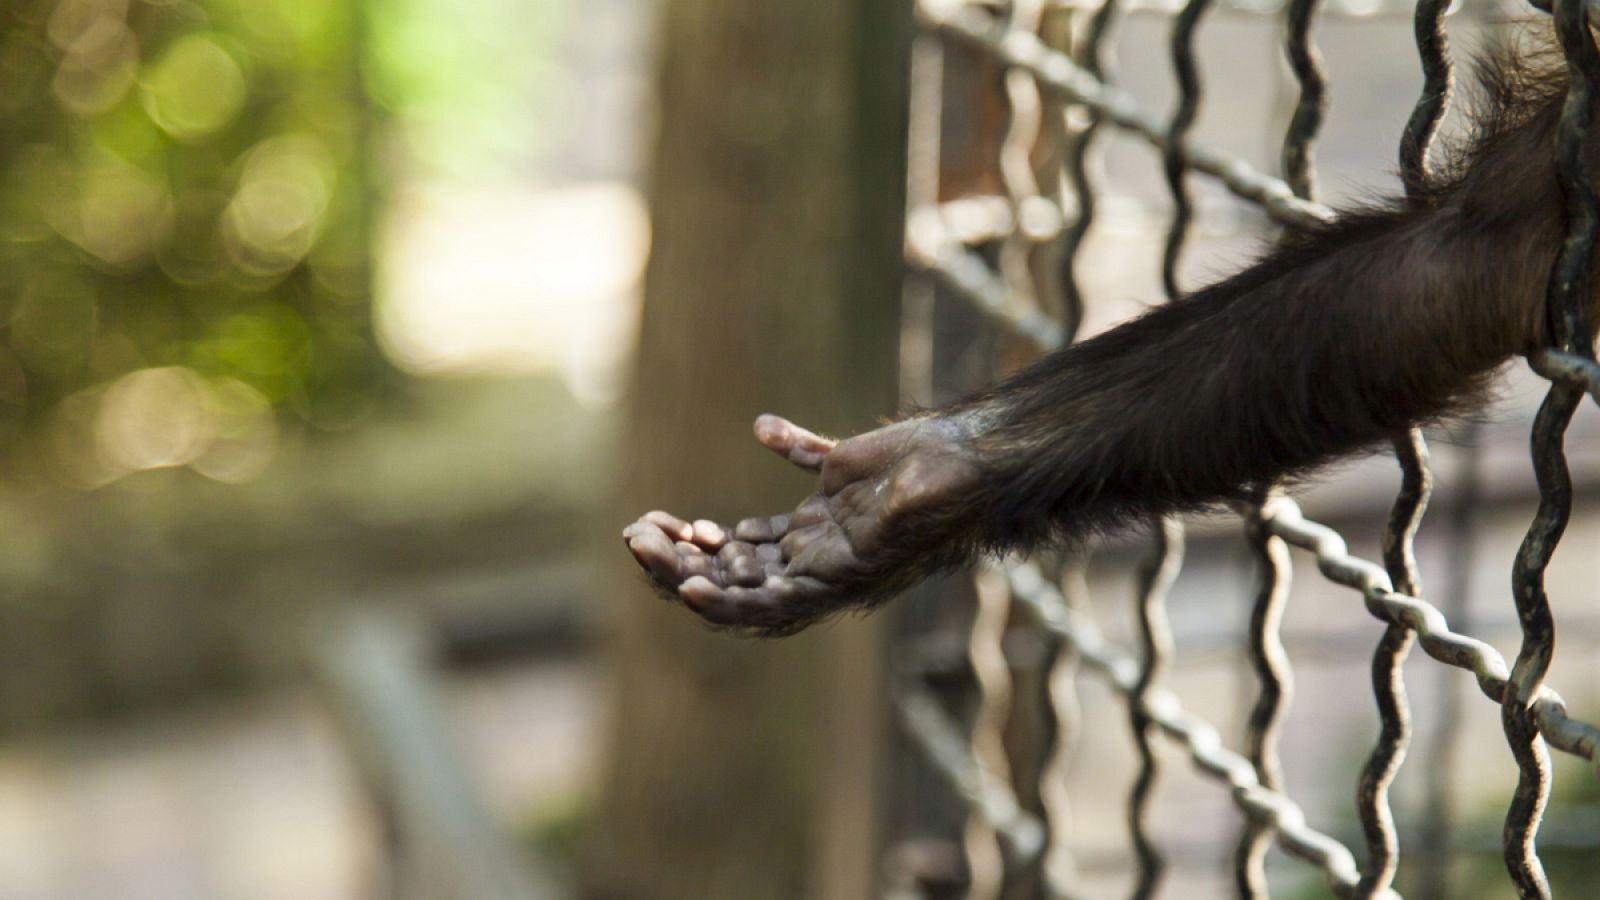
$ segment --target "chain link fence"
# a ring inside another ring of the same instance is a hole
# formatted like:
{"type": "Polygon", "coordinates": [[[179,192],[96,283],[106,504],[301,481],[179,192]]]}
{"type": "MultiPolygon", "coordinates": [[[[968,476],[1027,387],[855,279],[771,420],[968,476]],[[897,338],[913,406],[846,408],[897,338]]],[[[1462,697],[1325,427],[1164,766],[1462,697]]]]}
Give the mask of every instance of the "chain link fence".
{"type": "MultiPolygon", "coordinates": [[[[1600,372],[1580,324],[1579,276],[1594,247],[1597,215],[1582,159],[1590,96],[1600,76],[1584,3],[1557,3],[1553,16],[1574,80],[1557,150],[1571,227],[1548,294],[1561,343],[1527,361],[1551,383],[1532,432],[1539,507],[1514,563],[1513,583],[1521,647],[1509,662],[1488,643],[1453,630],[1445,612],[1421,597],[1413,542],[1432,488],[1426,441],[1414,430],[1393,440],[1402,477],[1383,538],[1381,564],[1352,556],[1339,532],[1304,517],[1294,501],[1272,490],[1238,512],[1258,573],[1247,643],[1255,691],[1241,744],[1185,708],[1166,678],[1175,647],[1165,599],[1182,566],[1185,538],[1179,521],[1158,521],[1138,576],[1136,646],[1118,646],[1099,627],[1086,600],[1085,560],[1075,555],[989,565],[976,574],[968,614],[938,616],[940,601],[921,596],[906,615],[945,623],[901,642],[894,702],[906,735],[963,818],[956,858],[923,840],[891,845],[886,865],[891,896],[1081,897],[1064,843],[1070,820],[1060,772],[1075,733],[1089,727],[1076,702],[1080,680],[1097,679],[1124,704],[1138,770],[1124,801],[1135,897],[1155,895],[1168,865],[1148,816],[1161,767],[1157,744],[1168,740],[1229,797],[1244,820],[1230,866],[1239,896],[1267,896],[1266,855],[1272,847],[1319,873],[1339,897],[1393,896],[1401,848],[1390,793],[1413,731],[1401,665],[1413,651],[1471,673],[1485,698],[1498,706],[1518,778],[1504,821],[1503,852],[1513,888],[1523,896],[1549,896],[1535,841],[1551,790],[1550,748],[1595,763],[1600,757],[1600,730],[1573,718],[1546,678],[1557,634],[1543,582],[1573,501],[1562,436],[1585,392],[1600,399],[1600,372]],[[1359,848],[1311,818],[1286,789],[1278,744],[1294,690],[1281,625],[1289,595],[1292,549],[1306,551],[1324,578],[1358,593],[1385,630],[1371,656],[1371,691],[1381,731],[1358,777],[1359,848]]],[[[908,290],[909,334],[934,331],[927,293],[959,298],[1006,338],[993,344],[1014,359],[1072,342],[1086,316],[1081,251],[1097,212],[1097,146],[1111,129],[1144,141],[1160,160],[1171,199],[1160,277],[1170,300],[1179,297],[1178,264],[1196,217],[1190,182],[1208,178],[1287,229],[1333,216],[1318,199],[1314,154],[1329,87],[1314,37],[1319,16],[1414,16],[1415,47],[1426,81],[1400,140],[1400,176],[1407,192],[1420,190],[1429,175],[1429,150],[1451,103],[1453,72],[1443,0],[1257,3],[1246,0],[960,3],[924,1],[913,62],[908,257],[916,273],[908,290]],[[1280,177],[1190,136],[1205,94],[1194,45],[1209,12],[1279,17],[1296,95],[1281,146],[1280,177]],[[998,143],[990,189],[947,199],[950,162],[941,153],[962,136],[941,121],[955,95],[975,88],[949,80],[949,53],[980,60],[1001,82],[998,116],[972,115],[998,143]],[[1152,112],[1119,86],[1108,37],[1118,17],[1133,10],[1172,14],[1169,51],[1177,99],[1170,117],[1152,112]]],[[[924,339],[907,338],[908,392],[924,398],[934,355],[924,339]]],[[[935,817],[937,800],[902,797],[903,818],[935,817]]],[[[1105,810],[1080,810],[1076,819],[1111,828],[1105,810]]],[[[1500,7],[1468,6],[1469,15],[1500,15],[1500,7]]]]}

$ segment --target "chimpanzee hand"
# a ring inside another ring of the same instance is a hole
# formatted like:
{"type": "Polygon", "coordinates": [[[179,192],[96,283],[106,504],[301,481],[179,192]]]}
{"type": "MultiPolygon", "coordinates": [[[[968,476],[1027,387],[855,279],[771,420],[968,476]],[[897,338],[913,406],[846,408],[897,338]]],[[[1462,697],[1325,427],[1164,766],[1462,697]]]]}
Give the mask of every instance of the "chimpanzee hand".
{"type": "Polygon", "coordinates": [[[753,426],[758,442],[797,465],[821,473],[822,489],[789,514],[742,520],[731,531],[707,519],[690,523],[662,511],[650,512],[622,532],[631,553],[659,586],[709,623],[767,634],[788,634],[844,607],[883,597],[928,573],[922,563],[941,557],[939,544],[950,539],[942,523],[970,494],[978,475],[964,426],[951,419],[916,417],[839,442],[815,434],[775,415],[762,415],[753,426]]]}

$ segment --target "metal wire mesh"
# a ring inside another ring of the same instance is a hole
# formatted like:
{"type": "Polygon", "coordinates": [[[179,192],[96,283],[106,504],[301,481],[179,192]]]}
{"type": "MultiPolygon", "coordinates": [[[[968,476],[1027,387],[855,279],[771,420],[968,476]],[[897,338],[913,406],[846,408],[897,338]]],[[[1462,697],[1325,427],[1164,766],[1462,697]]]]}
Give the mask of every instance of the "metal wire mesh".
{"type": "MultiPolygon", "coordinates": [[[[1556,634],[1543,579],[1568,517],[1572,493],[1562,442],[1567,423],[1585,392],[1600,402],[1600,368],[1587,341],[1581,301],[1600,218],[1581,160],[1600,67],[1583,2],[1556,3],[1553,16],[1573,77],[1557,150],[1570,227],[1547,297],[1560,345],[1529,358],[1532,369],[1552,382],[1532,432],[1540,507],[1514,564],[1514,598],[1523,641],[1512,663],[1483,641],[1453,631],[1442,610],[1422,599],[1413,542],[1431,491],[1427,446],[1417,430],[1393,436],[1402,482],[1384,533],[1382,565],[1352,556],[1335,530],[1304,518],[1295,502],[1270,488],[1240,512],[1259,575],[1247,642],[1257,688],[1240,751],[1228,749],[1217,729],[1186,711],[1162,679],[1174,646],[1164,599],[1183,562],[1183,530],[1175,520],[1152,523],[1153,545],[1141,569],[1137,606],[1139,646],[1128,650],[1107,640],[1082,601],[1082,561],[1069,558],[1052,567],[1016,559],[980,570],[964,639],[976,697],[970,716],[957,716],[913,666],[895,687],[904,731],[964,804],[965,896],[1075,896],[1071,866],[1062,845],[1071,802],[1050,779],[1082,726],[1073,691],[1078,677],[1098,677],[1125,703],[1139,766],[1125,803],[1137,897],[1151,896],[1162,883],[1163,851],[1148,828],[1147,811],[1162,774],[1154,744],[1168,738],[1227,793],[1244,818],[1232,862],[1240,896],[1267,896],[1263,859],[1272,845],[1319,871],[1340,897],[1392,896],[1401,847],[1388,793],[1411,744],[1411,719],[1401,667],[1411,649],[1473,674],[1483,695],[1501,706],[1505,735],[1521,775],[1506,815],[1503,848],[1516,890],[1524,896],[1549,896],[1534,842],[1550,789],[1548,747],[1600,762],[1600,729],[1573,719],[1546,679],[1556,634]],[[1356,785],[1364,864],[1286,794],[1277,742],[1294,684],[1280,629],[1290,581],[1290,546],[1310,552],[1323,577],[1361,593],[1369,613],[1387,627],[1371,658],[1372,692],[1381,731],[1356,785]],[[1039,761],[1015,789],[1004,732],[1016,698],[1034,717],[1039,761]],[[1021,696],[1008,664],[1008,624],[1021,620],[1037,643],[1038,696],[1021,696]]],[[[1115,84],[1107,37],[1112,23],[1136,1],[941,3],[923,0],[914,75],[907,254],[912,266],[1011,335],[1044,352],[1072,341],[1085,315],[1079,253],[1097,211],[1096,142],[1102,129],[1116,129],[1145,141],[1160,155],[1172,201],[1160,274],[1169,298],[1180,297],[1179,266],[1192,216],[1188,179],[1207,176],[1285,227],[1328,220],[1333,212],[1316,200],[1315,144],[1326,104],[1327,82],[1314,41],[1318,0],[1291,0],[1280,7],[1216,0],[1222,7],[1280,15],[1297,95],[1281,151],[1281,179],[1189,137],[1205,93],[1193,43],[1214,0],[1137,5],[1174,14],[1169,47],[1178,101],[1169,119],[1151,113],[1115,84]],[[996,195],[939,203],[941,58],[949,47],[977,53],[1004,73],[1005,124],[996,195]],[[1066,9],[1073,18],[1064,40],[1049,15],[1066,9]],[[1042,155],[1052,177],[1038,177],[1042,155]]],[[[1453,80],[1443,0],[1421,0],[1409,10],[1425,82],[1400,142],[1400,173],[1407,192],[1420,190],[1429,175],[1429,149],[1450,105],[1453,80]]],[[[1397,14],[1402,6],[1361,4],[1364,14],[1397,14]]],[[[891,886],[895,896],[919,895],[913,878],[891,886]]]]}

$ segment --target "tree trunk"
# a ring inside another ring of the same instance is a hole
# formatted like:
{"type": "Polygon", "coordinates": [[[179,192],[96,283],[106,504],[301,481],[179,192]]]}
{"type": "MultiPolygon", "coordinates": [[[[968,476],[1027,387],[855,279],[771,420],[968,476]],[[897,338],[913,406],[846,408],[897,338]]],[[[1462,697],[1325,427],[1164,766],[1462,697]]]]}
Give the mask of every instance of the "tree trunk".
{"type": "MultiPolygon", "coordinates": [[[[724,521],[789,509],[816,484],[755,444],[749,429],[756,414],[773,410],[826,432],[862,430],[895,408],[910,4],[897,0],[817,0],[768,4],[735,0],[668,0],[665,11],[652,203],[653,240],[615,530],[651,507],[724,521]]],[[[876,868],[882,739],[881,630],[873,620],[847,619],[785,641],[751,641],[707,632],[689,614],[649,595],[619,543],[608,556],[614,660],[613,745],[603,773],[598,826],[587,858],[586,896],[616,900],[756,900],[809,897],[839,900],[869,896],[876,868]]]]}

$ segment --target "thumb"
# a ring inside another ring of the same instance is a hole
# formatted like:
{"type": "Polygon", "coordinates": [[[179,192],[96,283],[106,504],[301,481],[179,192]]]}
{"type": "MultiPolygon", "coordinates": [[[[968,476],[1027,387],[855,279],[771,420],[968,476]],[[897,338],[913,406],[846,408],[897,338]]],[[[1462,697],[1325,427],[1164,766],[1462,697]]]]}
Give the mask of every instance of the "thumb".
{"type": "Polygon", "coordinates": [[[798,466],[813,471],[820,470],[824,459],[836,445],[836,440],[823,437],[799,426],[782,417],[770,414],[763,414],[754,421],[754,433],[757,440],[764,446],[798,466]]]}

